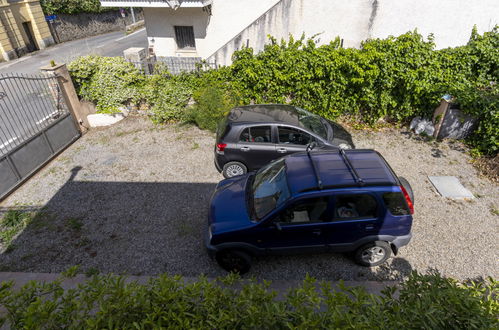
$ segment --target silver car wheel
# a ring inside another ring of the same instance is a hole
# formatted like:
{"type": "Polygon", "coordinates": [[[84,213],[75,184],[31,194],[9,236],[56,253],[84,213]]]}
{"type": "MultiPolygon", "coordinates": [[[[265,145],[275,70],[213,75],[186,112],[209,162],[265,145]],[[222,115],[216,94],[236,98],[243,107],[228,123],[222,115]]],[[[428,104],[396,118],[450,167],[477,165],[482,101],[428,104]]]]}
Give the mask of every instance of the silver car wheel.
{"type": "Polygon", "coordinates": [[[383,248],[376,246],[365,249],[362,253],[361,257],[364,262],[371,264],[378,262],[384,258],[385,256],[385,251],[383,248]]]}
{"type": "Polygon", "coordinates": [[[232,177],[242,175],[244,174],[244,170],[241,166],[234,164],[232,165],[230,165],[226,170],[226,172],[228,177],[232,177]]]}

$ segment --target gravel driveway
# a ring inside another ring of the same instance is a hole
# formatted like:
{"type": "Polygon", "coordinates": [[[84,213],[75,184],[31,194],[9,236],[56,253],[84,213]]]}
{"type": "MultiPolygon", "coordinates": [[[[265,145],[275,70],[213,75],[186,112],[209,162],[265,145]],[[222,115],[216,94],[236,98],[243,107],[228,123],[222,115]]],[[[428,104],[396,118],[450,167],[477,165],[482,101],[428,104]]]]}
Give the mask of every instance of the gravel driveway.
{"type": "MultiPolygon", "coordinates": [[[[207,206],[215,184],[222,178],[213,165],[213,134],[188,126],[155,126],[146,118],[130,117],[113,127],[91,131],[65,151],[0,205],[0,211],[14,208],[39,210],[39,214],[13,242],[12,247],[0,254],[0,271],[59,272],[79,263],[83,272],[94,272],[145,275],[164,273],[192,276],[205,274],[211,277],[226,274],[205,254],[202,239],[206,224],[207,206]]],[[[357,147],[374,148],[382,153],[397,173],[410,181],[414,190],[416,203],[412,242],[384,265],[370,269],[358,266],[345,256],[335,254],[259,258],[249,275],[264,279],[301,279],[308,273],[317,278],[331,280],[398,280],[408,275],[411,270],[425,271],[434,267],[446,275],[461,279],[491,276],[498,278],[498,231],[499,187],[486,179],[479,177],[459,143],[426,142],[404,130],[388,129],[380,132],[352,131],[357,147]],[[440,197],[427,179],[427,175],[455,175],[478,198],[468,201],[454,201],[440,197]]]]}

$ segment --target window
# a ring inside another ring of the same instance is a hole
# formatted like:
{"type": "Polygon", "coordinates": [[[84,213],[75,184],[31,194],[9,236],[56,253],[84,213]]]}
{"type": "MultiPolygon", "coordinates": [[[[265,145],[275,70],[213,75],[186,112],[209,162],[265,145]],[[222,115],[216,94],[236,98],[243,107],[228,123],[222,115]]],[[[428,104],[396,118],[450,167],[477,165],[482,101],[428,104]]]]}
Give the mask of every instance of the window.
{"type": "Polygon", "coordinates": [[[282,224],[287,225],[310,223],[324,222],[329,221],[327,213],[328,205],[328,197],[320,197],[318,198],[312,198],[297,202],[296,204],[289,208],[288,208],[281,213],[277,221],[282,224]]]}
{"type": "Polygon", "coordinates": [[[286,127],[278,127],[279,135],[279,143],[282,144],[308,145],[310,143],[314,140],[312,136],[300,130],[294,128],[286,127]]]}
{"type": "Polygon", "coordinates": [[[383,199],[386,206],[390,212],[394,215],[409,215],[410,211],[408,207],[405,199],[402,193],[394,192],[389,192],[391,193],[387,193],[383,194],[383,199]]]}
{"type": "Polygon", "coordinates": [[[320,117],[305,110],[300,108],[296,107],[299,122],[306,128],[309,130],[327,140],[327,129],[320,117]]]}
{"type": "Polygon", "coordinates": [[[195,41],[193,27],[191,26],[174,26],[176,40],[178,49],[184,49],[188,50],[190,49],[194,50],[195,48],[195,41]]]}
{"type": "Polygon", "coordinates": [[[348,219],[367,218],[377,218],[377,203],[374,197],[370,195],[366,194],[360,194],[358,195],[341,195],[336,197],[335,205],[335,209],[334,216],[336,220],[348,219]]]}
{"type": "Polygon", "coordinates": [[[271,142],[271,127],[269,126],[260,126],[258,127],[252,127],[244,129],[240,136],[239,142],[250,142],[263,143],[267,143],[271,142]]]}
{"type": "Polygon", "coordinates": [[[270,212],[284,203],[290,196],[290,192],[287,183],[286,169],[284,160],[281,159],[272,163],[261,169],[255,174],[252,186],[253,198],[253,213],[256,217],[257,220],[261,219],[270,212]]]}

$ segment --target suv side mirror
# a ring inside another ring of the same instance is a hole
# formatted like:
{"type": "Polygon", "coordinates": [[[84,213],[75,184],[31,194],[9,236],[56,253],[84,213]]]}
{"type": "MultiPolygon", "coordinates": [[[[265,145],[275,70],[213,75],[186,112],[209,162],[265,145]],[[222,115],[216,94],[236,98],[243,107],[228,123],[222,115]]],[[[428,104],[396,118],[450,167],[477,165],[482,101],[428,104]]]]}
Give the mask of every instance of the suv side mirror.
{"type": "Polygon", "coordinates": [[[279,231],[282,231],[282,227],[281,227],[280,223],[276,222],[275,224],[275,228],[279,231]]]}

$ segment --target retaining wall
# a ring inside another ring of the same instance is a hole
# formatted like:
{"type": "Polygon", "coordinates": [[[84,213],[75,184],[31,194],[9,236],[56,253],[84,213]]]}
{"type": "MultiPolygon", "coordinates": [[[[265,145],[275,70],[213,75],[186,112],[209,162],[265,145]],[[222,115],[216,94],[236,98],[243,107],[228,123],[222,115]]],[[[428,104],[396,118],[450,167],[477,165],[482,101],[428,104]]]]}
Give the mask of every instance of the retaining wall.
{"type": "MultiPolygon", "coordinates": [[[[122,17],[119,11],[111,11],[107,12],[94,14],[85,13],[74,15],[68,15],[64,14],[58,15],[58,19],[52,24],[54,37],[57,42],[63,42],[101,34],[114,31],[125,31],[125,26],[133,23],[131,14],[128,12],[125,18],[122,17]]],[[[143,11],[135,10],[136,21],[143,20],[143,11]]]]}

